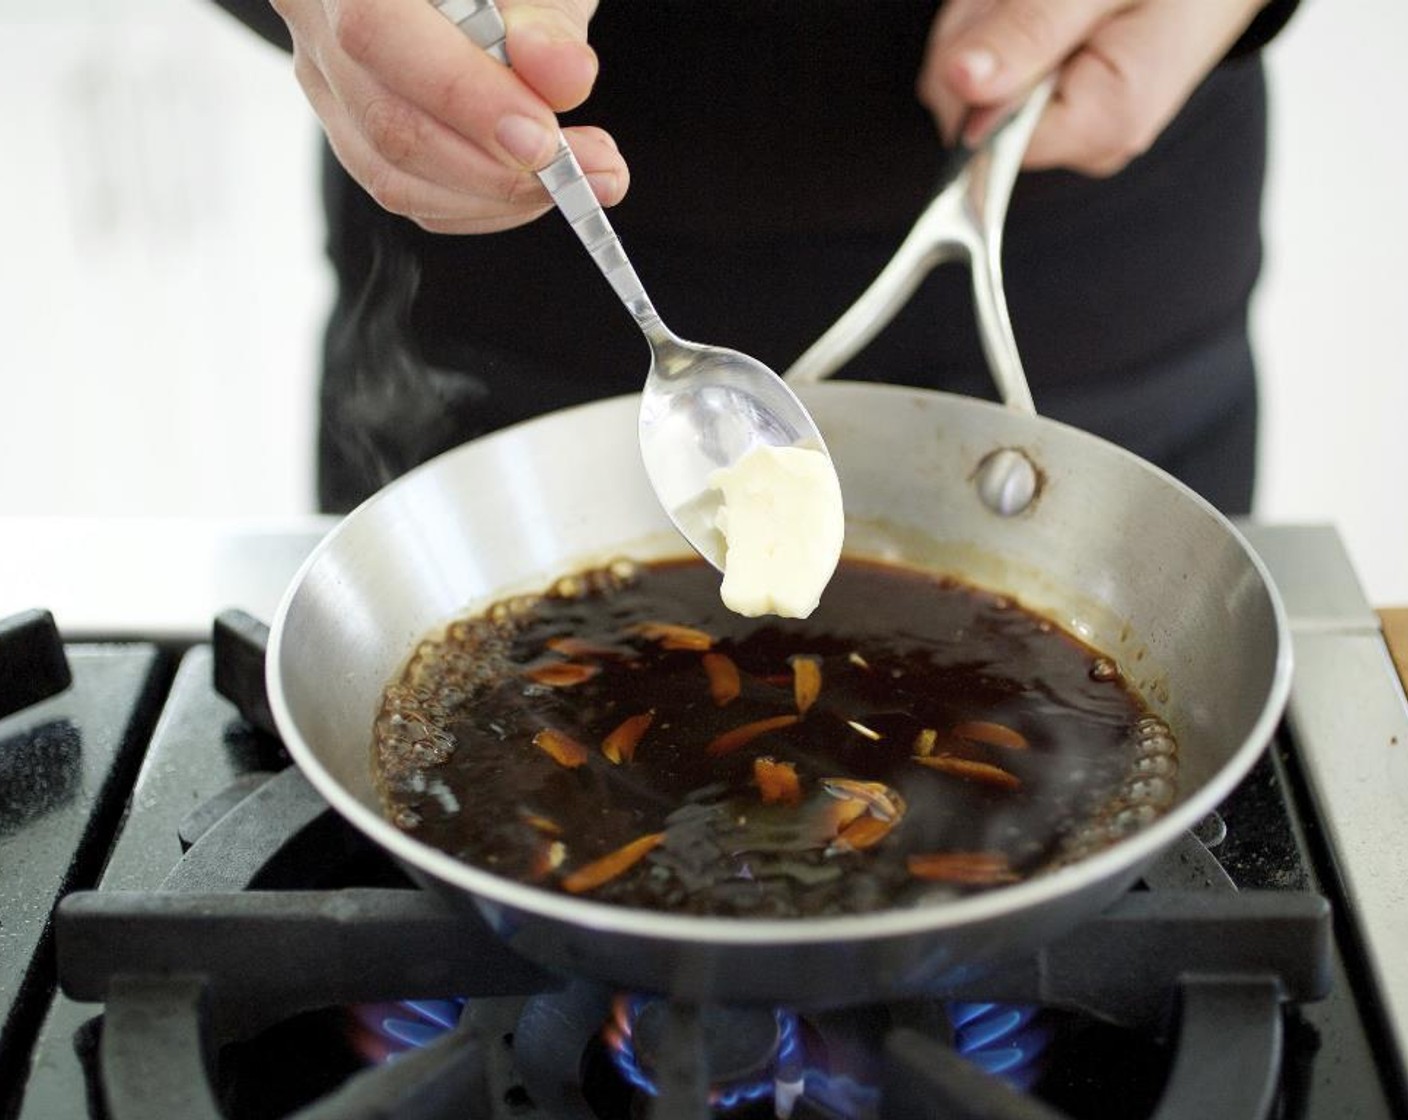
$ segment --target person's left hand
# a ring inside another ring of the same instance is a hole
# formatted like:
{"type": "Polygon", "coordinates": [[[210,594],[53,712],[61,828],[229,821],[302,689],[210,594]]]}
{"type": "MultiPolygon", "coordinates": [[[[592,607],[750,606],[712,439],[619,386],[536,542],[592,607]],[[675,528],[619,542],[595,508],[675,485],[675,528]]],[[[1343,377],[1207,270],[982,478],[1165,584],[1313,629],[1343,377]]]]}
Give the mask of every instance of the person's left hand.
{"type": "MultiPolygon", "coordinates": [[[[1057,75],[1053,96],[1030,142],[1023,165],[1029,168],[1061,167],[1095,176],[1111,176],[1149,148],[1195,88],[1243,32],[1266,0],[948,0],[935,23],[917,86],[919,98],[934,114],[945,137],[952,141],[968,110],[996,109],[1017,100],[1045,74],[1057,75]]],[[[965,140],[973,142],[992,115],[978,112],[965,140]]]]}

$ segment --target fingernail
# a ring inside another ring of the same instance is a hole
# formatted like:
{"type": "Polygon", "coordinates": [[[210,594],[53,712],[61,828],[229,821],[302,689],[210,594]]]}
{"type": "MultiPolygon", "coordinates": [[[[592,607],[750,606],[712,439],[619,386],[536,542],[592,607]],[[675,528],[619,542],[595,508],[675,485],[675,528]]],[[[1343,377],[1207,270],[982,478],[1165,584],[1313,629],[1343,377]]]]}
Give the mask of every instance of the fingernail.
{"type": "Polygon", "coordinates": [[[526,166],[535,169],[546,163],[555,147],[555,135],[535,119],[517,115],[509,115],[500,119],[494,136],[508,154],[526,166]]]}
{"type": "Polygon", "coordinates": [[[958,55],[957,65],[963,70],[969,81],[978,84],[984,83],[997,71],[998,59],[989,49],[973,49],[958,55]]]}

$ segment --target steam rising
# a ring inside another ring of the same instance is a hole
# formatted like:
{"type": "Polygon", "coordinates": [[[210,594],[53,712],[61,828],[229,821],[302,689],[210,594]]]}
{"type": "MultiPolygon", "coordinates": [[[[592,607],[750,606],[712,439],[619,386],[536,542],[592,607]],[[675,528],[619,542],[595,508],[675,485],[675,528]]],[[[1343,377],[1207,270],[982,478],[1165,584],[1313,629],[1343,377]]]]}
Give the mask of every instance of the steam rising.
{"type": "Polygon", "coordinates": [[[411,250],[378,237],[366,283],[348,311],[336,316],[327,336],[320,439],[320,501],[326,510],[345,510],[420,463],[479,433],[488,389],[482,378],[471,372],[438,368],[425,361],[412,332],[412,312],[420,281],[420,265],[411,250]]]}

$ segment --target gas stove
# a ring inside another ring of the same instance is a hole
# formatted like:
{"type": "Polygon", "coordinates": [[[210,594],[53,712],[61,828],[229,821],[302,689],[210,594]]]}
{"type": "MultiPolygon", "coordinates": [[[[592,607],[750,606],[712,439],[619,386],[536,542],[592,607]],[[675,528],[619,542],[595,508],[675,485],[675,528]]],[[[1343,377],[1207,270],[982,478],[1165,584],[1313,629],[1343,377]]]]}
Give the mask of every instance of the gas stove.
{"type": "Polygon", "coordinates": [[[1066,938],[922,1000],[812,1012],[684,1006],[541,971],[410,884],[395,865],[328,810],[283,752],[263,706],[260,643],[279,591],[330,521],[276,527],[102,526],[26,524],[32,547],[0,561],[0,588],[44,597],[0,605],[0,890],[0,1118],[513,1117],[583,1120],[695,1117],[1158,1117],[1387,1117],[1408,1115],[1405,1078],[1408,792],[1408,711],[1377,625],[1336,535],[1330,528],[1245,527],[1288,604],[1297,669],[1288,716],[1268,752],[1231,798],[1151,869],[1138,889],[1066,938]]]}

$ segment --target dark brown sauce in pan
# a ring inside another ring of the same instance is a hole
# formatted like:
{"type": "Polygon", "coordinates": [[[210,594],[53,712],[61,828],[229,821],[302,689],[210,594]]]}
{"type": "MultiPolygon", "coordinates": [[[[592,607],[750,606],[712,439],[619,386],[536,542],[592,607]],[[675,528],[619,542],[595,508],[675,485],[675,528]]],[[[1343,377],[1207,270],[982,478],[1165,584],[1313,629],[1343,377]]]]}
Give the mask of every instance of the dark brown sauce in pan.
{"type": "Polygon", "coordinates": [[[739,618],[718,602],[717,574],[699,562],[615,566],[561,581],[548,595],[500,603],[484,617],[457,622],[417,651],[401,680],[390,686],[375,729],[373,759],[387,817],[424,842],[496,874],[606,902],[683,913],[779,917],[864,912],[1000,885],[1084,855],[1151,821],[1174,799],[1175,747],[1167,726],[1149,713],[1108,659],[1012,601],[954,581],[877,563],[844,560],[815,615],[806,621],[739,618]]]}

